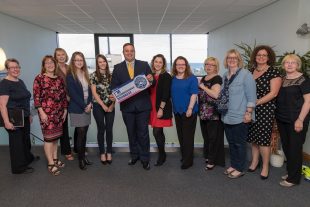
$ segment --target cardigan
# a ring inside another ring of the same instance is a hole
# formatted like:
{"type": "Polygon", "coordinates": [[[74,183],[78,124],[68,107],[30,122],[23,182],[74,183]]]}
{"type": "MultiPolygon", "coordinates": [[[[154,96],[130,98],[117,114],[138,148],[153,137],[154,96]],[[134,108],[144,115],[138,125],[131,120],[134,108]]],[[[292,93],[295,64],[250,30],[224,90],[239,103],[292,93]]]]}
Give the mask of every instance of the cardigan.
{"type": "Polygon", "coordinates": [[[159,119],[168,119],[172,118],[172,113],[171,94],[171,85],[172,77],[166,72],[163,73],[158,76],[158,81],[156,91],[156,111],[158,111],[160,106],[160,104],[162,101],[166,103],[166,104],[163,110],[163,116],[159,119]]]}

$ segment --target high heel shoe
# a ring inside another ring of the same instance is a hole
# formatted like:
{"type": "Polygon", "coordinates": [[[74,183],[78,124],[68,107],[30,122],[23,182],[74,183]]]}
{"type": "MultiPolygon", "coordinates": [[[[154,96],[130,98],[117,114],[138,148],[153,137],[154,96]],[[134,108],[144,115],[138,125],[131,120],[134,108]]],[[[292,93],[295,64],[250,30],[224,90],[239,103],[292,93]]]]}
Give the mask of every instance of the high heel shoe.
{"type": "Polygon", "coordinates": [[[111,154],[107,153],[106,156],[107,159],[106,162],[111,165],[112,163],[112,155],[111,154]],[[110,159],[107,158],[109,157],[110,159]],[[107,155],[109,154],[109,156],[107,155]]]}
{"type": "Polygon", "coordinates": [[[260,167],[260,163],[258,163],[254,169],[248,168],[247,172],[254,172],[260,167]]]}

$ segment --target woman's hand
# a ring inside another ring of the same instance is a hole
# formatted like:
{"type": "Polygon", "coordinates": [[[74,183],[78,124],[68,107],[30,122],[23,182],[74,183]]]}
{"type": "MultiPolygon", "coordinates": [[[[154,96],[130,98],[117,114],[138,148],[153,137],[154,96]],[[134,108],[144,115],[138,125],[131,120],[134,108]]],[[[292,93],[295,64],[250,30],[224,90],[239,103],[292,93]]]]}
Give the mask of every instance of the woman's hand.
{"type": "Polygon", "coordinates": [[[243,122],[246,123],[250,123],[252,120],[252,113],[248,112],[245,112],[243,122]]]}
{"type": "Polygon", "coordinates": [[[159,109],[157,112],[157,118],[161,118],[163,115],[163,110],[164,109],[160,108],[159,109]]]}
{"type": "Polygon", "coordinates": [[[108,107],[108,111],[106,112],[112,112],[114,109],[114,104],[112,104],[108,107]]]}
{"type": "Polygon", "coordinates": [[[186,117],[190,117],[192,115],[192,111],[193,109],[192,108],[188,108],[186,112],[186,117]]]}
{"type": "Polygon", "coordinates": [[[92,104],[91,103],[87,105],[84,110],[86,114],[87,113],[90,113],[91,112],[92,104]]]}
{"type": "Polygon", "coordinates": [[[303,121],[298,118],[295,122],[294,124],[294,128],[296,132],[299,132],[303,130],[303,121]]]}
{"type": "Polygon", "coordinates": [[[8,130],[14,130],[15,129],[14,125],[10,122],[6,122],[5,124],[5,128],[8,130]]]}
{"type": "Polygon", "coordinates": [[[109,111],[109,107],[108,107],[104,104],[101,105],[101,106],[104,111],[107,112],[109,111]]]}
{"type": "Polygon", "coordinates": [[[153,75],[152,74],[148,74],[146,77],[149,82],[152,82],[153,80],[153,75]]]}
{"type": "Polygon", "coordinates": [[[40,119],[44,124],[48,124],[48,117],[44,111],[42,110],[40,110],[39,113],[40,119]]]}
{"type": "Polygon", "coordinates": [[[65,122],[67,115],[67,109],[64,109],[64,112],[62,117],[63,123],[65,122]]]}
{"type": "Polygon", "coordinates": [[[112,102],[116,102],[114,101],[116,100],[113,94],[111,94],[110,93],[109,98],[112,102]]]}

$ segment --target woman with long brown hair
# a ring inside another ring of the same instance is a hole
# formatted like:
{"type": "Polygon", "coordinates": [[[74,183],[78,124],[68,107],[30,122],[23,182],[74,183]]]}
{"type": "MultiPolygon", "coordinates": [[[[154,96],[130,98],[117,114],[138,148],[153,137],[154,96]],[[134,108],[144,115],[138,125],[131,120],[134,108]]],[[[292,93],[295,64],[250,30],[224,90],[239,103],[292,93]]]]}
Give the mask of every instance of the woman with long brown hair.
{"type": "Polygon", "coordinates": [[[68,110],[70,115],[71,126],[75,127],[77,135],[77,143],[76,143],[79,161],[79,165],[80,169],[84,170],[88,167],[85,166],[93,164],[85,157],[86,143],[86,139],[88,128],[91,122],[91,114],[90,114],[92,106],[92,93],[91,93],[89,76],[85,59],[83,53],[79,52],[74,52],[71,58],[69,68],[69,73],[66,78],[67,82],[67,86],[68,92],[70,99],[68,110]]]}
{"type": "Polygon", "coordinates": [[[167,73],[166,68],[167,63],[165,58],[162,54],[158,54],[153,57],[151,64],[151,68],[155,78],[156,82],[155,86],[150,89],[151,94],[152,111],[151,109],[149,125],[153,126],[153,134],[155,138],[158,148],[159,155],[157,160],[154,166],[160,166],[166,161],[165,142],[165,135],[162,127],[172,127],[172,109],[170,88],[172,79],[169,73],[167,73]]]}
{"type": "Polygon", "coordinates": [[[115,115],[114,104],[109,98],[112,93],[110,88],[111,80],[111,75],[107,59],[104,55],[100,54],[96,56],[96,71],[90,75],[90,79],[92,94],[94,99],[93,110],[93,115],[96,121],[98,133],[97,131],[97,138],[99,149],[100,155],[100,159],[103,165],[112,163],[112,153],[113,131],[113,127],[114,119],[115,115]],[[107,146],[105,150],[105,137],[107,146]]]}

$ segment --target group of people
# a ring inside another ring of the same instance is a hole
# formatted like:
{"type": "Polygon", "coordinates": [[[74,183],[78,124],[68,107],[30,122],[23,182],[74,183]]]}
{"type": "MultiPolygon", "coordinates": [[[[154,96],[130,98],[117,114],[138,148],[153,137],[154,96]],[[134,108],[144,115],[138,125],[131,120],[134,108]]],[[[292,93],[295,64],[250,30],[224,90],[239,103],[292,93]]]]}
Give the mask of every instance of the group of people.
{"type": "MultiPolygon", "coordinates": [[[[230,165],[224,172],[231,179],[239,178],[247,172],[253,172],[262,165],[260,178],[264,180],[268,179],[269,169],[271,134],[275,119],[278,125],[283,148],[287,161],[287,174],[282,177],[281,185],[287,187],[299,184],[301,178],[302,146],[305,140],[309,122],[310,94],[310,80],[300,72],[301,62],[300,58],[293,54],[288,55],[281,61],[286,75],[282,77],[278,70],[274,68],[275,54],[270,46],[262,45],[256,47],[251,56],[251,70],[244,69],[242,57],[238,51],[234,49],[227,51],[223,64],[227,70],[222,77],[218,74],[220,69],[218,58],[208,57],[204,62],[205,76],[199,79],[192,73],[188,60],[181,55],[174,60],[170,75],[167,71],[167,61],[162,54],[155,55],[150,64],[136,59],[134,45],[126,42],[123,46],[124,61],[114,66],[111,74],[106,56],[100,54],[96,56],[96,71],[89,75],[84,55],[80,52],[73,52],[69,65],[66,64],[68,57],[66,51],[61,48],[56,48],[54,56],[46,55],[42,61],[41,73],[35,77],[33,87],[34,105],[38,110],[44,141],[44,149],[48,164],[48,171],[53,175],[59,175],[65,163],[58,159],[57,146],[60,138],[61,153],[69,160],[74,160],[70,145],[68,129],[68,113],[70,117],[71,126],[75,127],[74,136],[74,151],[78,154],[79,168],[83,170],[93,163],[85,156],[87,131],[90,124],[92,110],[97,126],[97,138],[102,165],[112,164],[113,125],[115,113],[115,98],[111,91],[132,80],[138,75],[144,74],[151,87],[120,103],[120,108],[127,131],[131,158],[127,164],[134,165],[140,160],[145,171],[150,169],[150,142],[148,126],[153,127],[153,134],[158,147],[158,156],[155,166],[162,166],[166,160],[164,127],[172,127],[172,119],[174,116],[181,155],[181,169],[190,168],[193,164],[193,153],[196,124],[198,116],[204,141],[205,170],[212,170],[216,165],[225,167],[224,140],[224,131],[229,145],[230,165]],[[252,160],[247,170],[246,147],[248,142],[252,144],[252,160]]],[[[34,171],[29,165],[35,158],[30,151],[30,117],[29,107],[30,93],[20,78],[20,63],[15,59],[7,59],[5,65],[8,72],[6,78],[0,82],[0,109],[9,137],[12,173],[25,173],[34,171]],[[25,127],[15,128],[8,118],[8,109],[19,108],[24,109],[25,119],[25,127]]]]}

